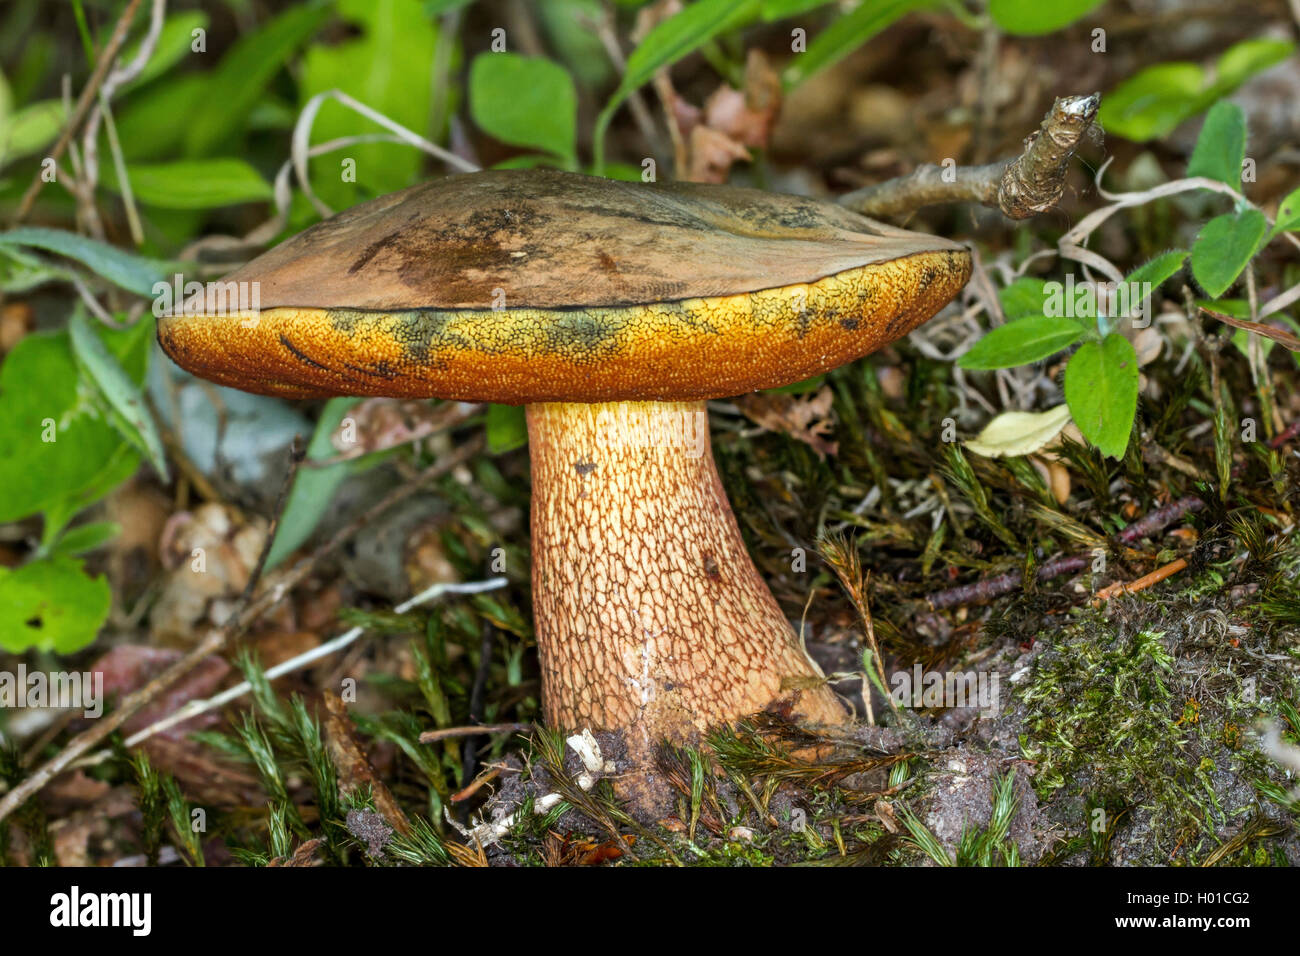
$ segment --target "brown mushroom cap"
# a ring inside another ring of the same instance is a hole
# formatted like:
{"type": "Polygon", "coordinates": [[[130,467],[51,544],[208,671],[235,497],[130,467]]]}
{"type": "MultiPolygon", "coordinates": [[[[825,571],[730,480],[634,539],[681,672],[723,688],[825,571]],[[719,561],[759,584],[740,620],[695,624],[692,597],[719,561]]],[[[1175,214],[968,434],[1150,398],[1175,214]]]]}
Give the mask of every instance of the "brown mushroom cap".
{"type": "Polygon", "coordinates": [[[244,390],[294,396],[361,395],[450,398],[522,404],[543,401],[693,400],[725,396],[797,381],[860,357],[906,334],[949,301],[970,276],[970,254],[948,240],[889,227],[825,202],[749,189],[684,183],[630,183],[551,171],[490,171],[438,180],[362,204],[303,231],[222,280],[258,284],[260,312],[209,311],[201,298],[159,322],[159,342],[177,363],[201,376],[244,390]]]}

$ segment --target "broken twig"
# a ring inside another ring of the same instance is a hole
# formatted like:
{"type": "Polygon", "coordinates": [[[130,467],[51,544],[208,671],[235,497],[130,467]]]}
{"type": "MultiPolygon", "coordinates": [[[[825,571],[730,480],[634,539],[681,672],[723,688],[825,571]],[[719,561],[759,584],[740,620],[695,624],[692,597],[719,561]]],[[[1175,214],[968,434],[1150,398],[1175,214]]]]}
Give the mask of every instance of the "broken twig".
{"type": "Polygon", "coordinates": [[[1027,139],[1024,152],[1019,157],[976,167],[922,165],[910,174],[851,192],[839,198],[838,203],[865,216],[890,218],[904,216],[924,206],[953,202],[976,202],[999,210],[1003,215],[1016,220],[1029,218],[1056,207],[1064,191],[1069,163],[1086,132],[1092,128],[1100,103],[1100,93],[1057,98],[1038,130],[1027,139]]]}
{"type": "Polygon", "coordinates": [[[274,587],[266,588],[222,627],[212,630],[192,649],[144,687],[126,696],[112,712],[105,715],[91,727],[76,736],[58,753],[0,799],[0,820],[5,819],[81,757],[101,742],[161,693],[212,654],[218,653],[279,602],[311,573],[324,558],[336,551],[363,527],[371,524],[384,511],[415,493],[428,481],[447,473],[471,459],[482,448],[483,438],[477,438],[462,445],[453,452],[427,468],[412,480],[398,487],[336,534],[325,544],[293,566],[274,587]]]}

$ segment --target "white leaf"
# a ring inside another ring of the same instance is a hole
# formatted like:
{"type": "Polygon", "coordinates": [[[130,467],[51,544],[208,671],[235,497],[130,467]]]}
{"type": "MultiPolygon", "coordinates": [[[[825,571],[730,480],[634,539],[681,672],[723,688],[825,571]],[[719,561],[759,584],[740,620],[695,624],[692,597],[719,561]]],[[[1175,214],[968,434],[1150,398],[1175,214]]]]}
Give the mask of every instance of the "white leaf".
{"type": "Polygon", "coordinates": [[[995,417],[976,438],[964,443],[971,451],[989,457],[1015,456],[1031,454],[1053,441],[1070,420],[1070,412],[1066,403],[1040,413],[1024,412],[1006,412],[995,417]]]}

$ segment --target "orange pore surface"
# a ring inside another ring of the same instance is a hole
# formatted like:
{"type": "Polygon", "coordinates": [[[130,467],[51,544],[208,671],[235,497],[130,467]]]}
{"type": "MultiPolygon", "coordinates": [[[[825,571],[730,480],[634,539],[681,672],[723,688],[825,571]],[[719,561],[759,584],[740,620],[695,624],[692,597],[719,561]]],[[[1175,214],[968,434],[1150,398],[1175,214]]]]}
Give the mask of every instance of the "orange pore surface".
{"type": "Polygon", "coordinates": [[[163,350],[183,368],[201,377],[245,391],[290,397],[358,396],[423,397],[516,404],[555,401],[707,400],[795,382],[853,361],[907,334],[950,301],[970,277],[971,259],[963,249],[921,252],[840,272],[812,282],[745,293],[636,306],[547,309],[369,311],[283,307],[246,312],[168,316],[159,320],[158,335],[163,350]]]}

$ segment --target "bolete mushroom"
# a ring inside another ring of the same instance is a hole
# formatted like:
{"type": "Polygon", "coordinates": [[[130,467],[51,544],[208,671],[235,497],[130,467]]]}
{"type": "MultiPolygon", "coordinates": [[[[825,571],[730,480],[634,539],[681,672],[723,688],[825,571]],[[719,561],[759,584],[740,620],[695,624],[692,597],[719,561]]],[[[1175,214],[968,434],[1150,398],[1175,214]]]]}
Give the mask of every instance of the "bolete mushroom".
{"type": "Polygon", "coordinates": [[[532,468],[532,582],[546,721],[561,728],[622,731],[634,761],[645,767],[659,739],[689,740],[705,729],[784,702],[793,714],[815,722],[839,722],[846,713],[751,562],[723,490],[710,449],[704,401],[803,380],[868,354],[914,329],[947,303],[970,277],[971,261],[966,249],[945,239],[892,228],[821,201],[727,186],[620,182],[552,171],[495,171],[445,178],[373,200],[323,221],[255,259],[225,280],[260,284],[260,312],[175,314],[159,322],[160,345],[181,367],[224,385],[272,395],[429,397],[526,405],[532,468]]]}

